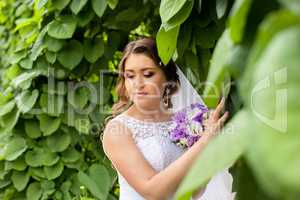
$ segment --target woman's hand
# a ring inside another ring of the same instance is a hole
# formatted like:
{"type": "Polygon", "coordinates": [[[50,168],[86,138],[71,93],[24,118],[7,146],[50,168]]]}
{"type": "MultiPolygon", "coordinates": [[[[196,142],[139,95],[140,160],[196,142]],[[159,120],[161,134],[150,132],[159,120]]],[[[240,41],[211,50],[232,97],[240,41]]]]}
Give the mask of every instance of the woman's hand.
{"type": "Polygon", "coordinates": [[[220,118],[220,115],[225,105],[225,98],[223,97],[222,99],[216,108],[216,109],[211,111],[208,119],[204,121],[204,127],[205,129],[203,137],[204,137],[207,139],[211,139],[219,133],[221,128],[223,127],[225,122],[228,117],[229,112],[227,110],[220,118]]]}

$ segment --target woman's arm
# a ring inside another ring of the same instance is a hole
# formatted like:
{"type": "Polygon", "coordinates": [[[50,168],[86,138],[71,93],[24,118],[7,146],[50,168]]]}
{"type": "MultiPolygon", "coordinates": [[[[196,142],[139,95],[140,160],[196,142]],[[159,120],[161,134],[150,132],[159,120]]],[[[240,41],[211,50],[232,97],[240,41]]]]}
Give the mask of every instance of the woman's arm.
{"type": "Polygon", "coordinates": [[[199,154],[214,136],[215,131],[220,129],[227,117],[226,113],[219,119],[219,113],[222,106],[220,103],[210,118],[210,127],[212,127],[207,133],[180,157],[163,170],[157,173],[145,159],[134,142],[129,129],[120,123],[108,123],[104,131],[103,140],[103,148],[105,153],[111,161],[114,166],[134,189],[148,200],[165,200],[173,195],[181,182],[196,159],[199,154]]]}

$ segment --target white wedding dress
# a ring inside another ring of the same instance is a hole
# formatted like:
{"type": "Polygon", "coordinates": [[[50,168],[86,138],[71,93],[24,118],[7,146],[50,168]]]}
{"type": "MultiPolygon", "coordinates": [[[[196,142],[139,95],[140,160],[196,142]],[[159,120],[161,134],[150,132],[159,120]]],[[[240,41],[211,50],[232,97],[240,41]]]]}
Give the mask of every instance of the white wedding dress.
{"type": "MultiPolygon", "coordinates": [[[[124,113],[122,113],[111,120],[116,120],[122,123],[130,129],[133,138],[137,146],[142,153],[145,158],[157,172],[161,171],[178,158],[185,152],[182,148],[173,143],[168,136],[168,132],[171,127],[172,121],[158,122],[143,121],[132,117],[124,113]]],[[[135,191],[133,187],[131,187],[122,175],[117,171],[120,188],[120,196],[119,200],[146,200],[142,196],[135,191]]],[[[213,187],[222,187],[226,188],[221,184],[231,184],[232,180],[228,180],[228,183],[223,183],[225,180],[219,181],[212,181],[217,180],[218,176],[217,174],[208,184],[205,191],[202,196],[195,199],[191,198],[191,200],[230,200],[234,198],[218,198],[218,194],[215,194],[214,189],[207,190],[208,188],[213,187]]],[[[228,191],[228,197],[233,194],[228,191]]],[[[219,173],[229,173],[225,171],[219,173]]],[[[172,198],[168,199],[172,200],[172,198]]]]}

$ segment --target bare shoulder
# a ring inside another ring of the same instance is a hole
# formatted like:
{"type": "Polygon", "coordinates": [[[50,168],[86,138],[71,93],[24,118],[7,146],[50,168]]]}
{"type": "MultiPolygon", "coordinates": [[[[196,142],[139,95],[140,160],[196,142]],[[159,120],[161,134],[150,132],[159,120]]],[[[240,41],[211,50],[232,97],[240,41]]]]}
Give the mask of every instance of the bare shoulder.
{"type": "Polygon", "coordinates": [[[150,164],[144,157],[140,150],[138,148],[131,134],[131,130],[123,123],[117,120],[110,120],[106,125],[103,134],[103,139],[102,141],[103,149],[106,155],[110,160],[115,168],[126,180],[135,190],[144,196],[147,196],[148,191],[146,185],[147,181],[153,176],[157,173],[150,164]],[[139,170],[137,170],[137,165],[138,167],[139,170]]]}

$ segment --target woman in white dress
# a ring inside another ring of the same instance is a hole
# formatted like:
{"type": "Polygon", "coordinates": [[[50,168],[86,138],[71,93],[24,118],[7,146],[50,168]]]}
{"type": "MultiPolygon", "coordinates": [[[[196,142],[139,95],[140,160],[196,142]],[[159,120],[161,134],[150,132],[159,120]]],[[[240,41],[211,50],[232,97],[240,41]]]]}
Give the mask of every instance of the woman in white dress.
{"type": "MultiPolygon", "coordinates": [[[[116,89],[119,100],[113,107],[113,118],[107,122],[103,133],[102,142],[103,148],[105,153],[110,160],[117,171],[120,188],[120,200],[163,200],[172,199],[181,182],[197,157],[205,147],[214,137],[219,131],[228,117],[228,111],[223,115],[220,114],[224,104],[224,99],[212,113],[206,125],[207,130],[204,135],[191,148],[184,150],[172,142],[168,135],[172,122],[171,118],[173,113],[168,110],[172,107],[171,96],[176,93],[180,84],[178,76],[176,73],[176,65],[172,60],[164,67],[158,55],[155,40],[150,38],[144,38],[129,43],[126,47],[119,65],[119,77],[116,89]]],[[[199,190],[192,195],[194,199],[200,199],[206,188],[199,188],[199,190]]]]}

